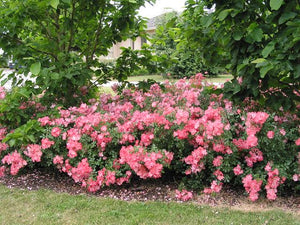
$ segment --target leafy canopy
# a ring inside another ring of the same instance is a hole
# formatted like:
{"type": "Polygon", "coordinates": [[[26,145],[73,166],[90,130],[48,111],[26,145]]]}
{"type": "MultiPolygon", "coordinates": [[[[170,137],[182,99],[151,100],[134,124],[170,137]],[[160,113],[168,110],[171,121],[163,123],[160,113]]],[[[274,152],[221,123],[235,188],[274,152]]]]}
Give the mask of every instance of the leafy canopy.
{"type": "Polygon", "coordinates": [[[291,108],[295,106],[295,101],[300,101],[300,52],[300,6],[298,0],[253,0],[249,1],[239,0],[231,0],[227,1],[217,0],[205,0],[201,1],[189,0],[186,3],[186,9],[183,15],[188,23],[184,32],[187,43],[194,45],[198,45],[207,63],[213,65],[222,65],[222,60],[225,51],[230,54],[224,55],[230,59],[229,66],[235,78],[240,78],[240,83],[235,79],[230,83],[226,83],[224,89],[227,96],[237,100],[243,99],[249,97],[259,100],[261,104],[272,106],[275,108],[291,108]]]}
{"type": "MultiPolygon", "coordinates": [[[[147,2],[154,2],[154,0],[44,0],[6,0],[0,2],[0,47],[4,50],[6,54],[13,56],[13,60],[18,60],[19,65],[23,65],[18,72],[26,75],[27,77],[30,71],[33,77],[37,79],[34,85],[31,81],[26,83],[31,86],[38,85],[37,93],[46,90],[44,96],[46,100],[58,100],[64,104],[73,105],[77,102],[73,99],[73,95],[85,95],[88,89],[91,93],[91,85],[90,81],[95,75],[102,84],[113,75],[111,71],[115,69],[109,67],[104,64],[99,62],[99,57],[107,55],[111,47],[116,43],[129,38],[133,39],[142,34],[146,25],[144,20],[137,15],[137,10],[147,2]]],[[[18,84],[17,75],[13,75],[9,78],[13,79],[14,84],[18,84]]],[[[119,72],[118,76],[122,78],[123,73],[119,72]]]]}

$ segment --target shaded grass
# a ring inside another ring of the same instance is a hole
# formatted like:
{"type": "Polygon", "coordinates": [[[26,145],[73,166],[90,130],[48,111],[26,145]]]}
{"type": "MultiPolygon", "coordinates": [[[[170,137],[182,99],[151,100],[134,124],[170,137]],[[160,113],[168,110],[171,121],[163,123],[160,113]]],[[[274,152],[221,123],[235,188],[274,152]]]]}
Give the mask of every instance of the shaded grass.
{"type": "Polygon", "coordinates": [[[50,224],[138,224],[220,224],[242,224],[246,225],[250,224],[268,224],[293,225],[300,224],[300,221],[292,214],[277,210],[264,212],[248,212],[236,211],[225,208],[215,208],[185,203],[183,204],[178,203],[148,202],[128,202],[117,200],[100,198],[82,195],[73,196],[63,193],[57,193],[47,190],[31,191],[16,189],[10,189],[0,184],[0,200],[1,204],[0,211],[0,224],[41,224],[45,225],[50,224]]]}

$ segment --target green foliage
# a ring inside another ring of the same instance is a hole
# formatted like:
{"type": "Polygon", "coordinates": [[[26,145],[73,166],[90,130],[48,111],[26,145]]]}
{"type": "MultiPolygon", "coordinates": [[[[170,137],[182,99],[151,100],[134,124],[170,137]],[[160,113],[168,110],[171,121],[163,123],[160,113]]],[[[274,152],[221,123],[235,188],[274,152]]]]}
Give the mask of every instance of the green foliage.
{"type": "Polygon", "coordinates": [[[186,10],[182,14],[182,19],[178,26],[178,35],[177,40],[178,44],[177,47],[178,51],[187,62],[187,67],[192,67],[199,71],[196,72],[203,72],[207,71],[209,75],[213,76],[221,73],[228,70],[228,64],[229,62],[228,57],[229,53],[224,47],[225,42],[226,44],[226,39],[224,39],[222,33],[218,33],[215,37],[213,35],[216,27],[210,27],[212,20],[211,14],[205,10],[203,2],[199,1],[188,1],[186,5],[186,10]],[[189,65],[188,63],[193,64],[189,65]]]}
{"type": "Polygon", "coordinates": [[[177,38],[176,25],[180,19],[179,15],[175,12],[170,12],[155,18],[156,28],[156,32],[151,38],[152,47],[154,50],[156,55],[160,56],[161,60],[161,65],[164,69],[163,72],[166,73],[177,74],[178,70],[176,67],[179,63],[180,59],[174,55],[178,55],[176,51],[176,47],[177,43],[175,41],[177,38]]]}
{"type": "Polygon", "coordinates": [[[3,140],[3,142],[7,142],[8,143],[10,147],[16,147],[16,146],[20,147],[20,143],[22,143],[22,146],[25,146],[31,143],[34,143],[38,141],[39,133],[42,130],[40,124],[37,120],[29,120],[27,123],[21,126],[14,130],[14,132],[8,134],[3,140]]]}
{"type": "MultiPolygon", "coordinates": [[[[12,90],[13,91],[7,93],[5,99],[0,100],[0,123],[10,129],[14,129],[24,124],[34,116],[38,113],[37,107],[36,109],[37,103],[34,101],[32,101],[31,91],[24,87],[22,88],[16,87],[16,88],[12,90]]],[[[43,108],[39,103],[38,106],[39,107],[43,108]]]]}
{"type": "Polygon", "coordinates": [[[155,72],[159,69],[158,62],[161,59],[155,55],[153,55],[151,51],[147,50],[149,46],[145,45],[144,45],[141,50],[133,50],[130,48],[122,48],[122,53],[120,57],[116,60],[116,67],[114,71],[113,70],[114,76],[118,81],[125,81],[133,72],[141,69],[140,65],[145,68],[151,73],[155,72]]]}
{"type": "Polygon", "coordinates": [[[157,18],[156,19],[157,27],[155,35],[153,36],[151,40],[156,53],[158,55],[162,58],[165,70],[164,72],[171,75],[172,77],[177,78],[189,77],[193,76],[197,73],[204,72],[208,72],[209,75],[215,75],[220,72],[220,68],[213,64],[213,66],[206,61],[205,56],[199,47],[199,43],[195,41],[191,42],[184,31],[188,32],[189,28],[194,30],[195,25],[191,25],[191,21],[194,21],[196,17],[198,17],[201,15],[188,15],[187,11],[183,16],[179,16],[176,12],[170,12],[172,13],[167,13],[157,18]]]}
{"type": "Polygon", "coordinates": [[[173,56],[175,61],[172,65],[167,71],[173,78],[178,78],[178,79],[186,77],[190,78],[196,74],[201,72],[205,72],[210,75],[216,75],[218,72],[218,70],[215,70],[204,65],[201,55],[200,51],[198,49],[188,48],[190,47],[186,47],[175,51],[173,56]]]}
{"type": "Polygon", "coordinates": [[[223,51],[220,51],[220,47],[230,54],[225,54],[230,60],[230,68],[232,73],[235,78],[244,78],[241,84],[235,81],[226,84],[224,92],[226,96],[236,100],[240,100],[249,97],[259,100],[261,104],[271,106],[278,109],[282,106],[287,109],[295,107],[295,102],[300,100],[299,94],[300,84],[299,80],[300,74],[299,57],[300,43],[300,8],[299,1],[295,0],[288,1],[278,0],[265,1],[257,0],[248,2],[240,0],[226,1],[220,1],[208,0],[200,2],[191,0],[187,2],[187,9],[184,13],[184,18],[189,21],[189,25],[185,31],[186,38],[192,43],[198,44],[205,59],[211,65],[221,65],[220,59],[224,56],[223,51]],[[212,8],[214,4],[214,10],[207,14],[204,9],[212,8]]]}
{"type": "MultiPolygon", "coordinates": [[[[142,34],[145,24],[141,17],[137,17],[137,10],[147,2],[152,2],[152,0],[117,0],[113,1],[107,0],[96,1],[76,0],[10,0],[0,2],[0,47],[9,55],[25,67],[17,72],[29,77],[29,71],[36,80],[35,84],[27,82],[27,86],[39,88],[33,92],[38,93],[45,91],[43,98],[47,101],[61,102],[65,105],[74,105],[81,101],[86,101],[89,97],[93,97],[95,88],[90,81],[96,76],[102,83],[106,82],[114,69],[107,67],[98,61],[98,57],[107,55],[113,44],[131,38],[133,39],[142,34]]],[[[128,72],[123,71],[118,77],[127,76],[128,72]]],[[[17,80],[13,80],[13,85],[17,84],[17,80]]]]}
{"type": "Polygon", "coordinates": [[[0,55],[0,68],[4,68],[7,67],[8,63],[8,61],[6,57],[2,55],[0,55]]]}

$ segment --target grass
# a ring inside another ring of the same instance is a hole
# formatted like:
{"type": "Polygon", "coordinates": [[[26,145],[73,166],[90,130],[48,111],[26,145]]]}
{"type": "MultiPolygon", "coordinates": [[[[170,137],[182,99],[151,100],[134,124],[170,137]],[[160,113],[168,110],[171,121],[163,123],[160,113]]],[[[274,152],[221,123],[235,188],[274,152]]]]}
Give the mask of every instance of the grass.
{"type": "Polygon", "coordinates": [[[223,208],[210,207],[186,203],[182,204],[178,203],[148,202],[128,202],[117,200],[100,198],[83,195],[72,196],[65,193],[57,193],[47,190],[32,191],[16,189],[10,189],[0,184],[0,200],[1,204],[0,211],[0,224],[6,225],[31,224],[40,224],[47,225],[62,224],[66,225],[73,224],[151,224],[201,224],[205,225],[218,224],[238,224],[251,225],[264,224],[293,225],[300,224],[300,220],[292,214],[277,210],[260,212],[245,212],[223,208]]]}
{"type": "Polygon", "coordinates": [[[112,90],[112,88],[108,86],[100,86],[99,88],[99,92],[102,94],[106,93],[104,94],[110,94],[114,96],[115,95],[117,94],[112,90]]]}
{"type": "Polygon", "coordinates": [[[128,80],[130,82],[134,82],[143,81],[143,80],[145,81],[149,79],[152,79],[158,82],[162,82],[166,80],[167,79],[162,77],[164,76],[158,75],[144,75],[142,76],[132,76],[128,77],[127,81],[128,80]]]}
{"type": "MultiPolygon", "coordinates": [[[[167,79],[160,75],[144,75],[142,76],[132,76],[127,79],[127,81],[131,82],[146,81],[148,79],[152,79],[158,82],[162,82],[166,80],[167,79]]],[[[232,75],[228,74],[221,74],[223,75],[219,75],[216,77],[206,78],[205,80],[208,82],[223,83],[227,81],[229,78],[229,81],[232,77],[232,75]]],[[[176,79],[168,79],[171,81],[176,81],[176,79]]]]}
{"type": "Polygon", "coordinates": [[[212,83],[224,83],[228,80],[230,80],[234,77],[232,75],[228,74],[224,74],[220,75],[216,76],[218,77],[206,78],[205,81],[212,83]]]}
{"type": "MultiPolygon", "coordinates": [[[[154,80],[158,82],[162,82],[166,80],[167,79],[160,75],[143,75],[139,76],[132,76],[128,77],[127,81],[132,82],[146,81],[146,80],[150,79],[154,80]]],[[[228,74],[223,74],[221,75],[216,76],[218,77],[206,78],[205,81],[207,81],[209,83],[224,83],[232,78],[232,75],[228,74]]],[[[112,91],[111,87],[106,86],[104,87],[100,87],[100,91],[101,93],[116,94],[112,91]]],[[[176,79],[169,79],[170,82],[175,82],[178,80],[176,79]]],[[[114,80],[112,81],[116,82],[116,80],[114,80]]]]}

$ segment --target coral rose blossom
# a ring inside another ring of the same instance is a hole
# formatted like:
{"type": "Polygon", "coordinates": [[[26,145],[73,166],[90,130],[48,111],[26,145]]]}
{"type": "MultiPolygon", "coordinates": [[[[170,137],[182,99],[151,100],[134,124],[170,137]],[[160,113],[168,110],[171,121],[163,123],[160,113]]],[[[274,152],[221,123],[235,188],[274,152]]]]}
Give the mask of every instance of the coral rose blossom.
{"type": "Polygon", "coordinates": [[[193,195],[192,192],[186,190],[182,190],[181,193],[179,190],[175,190],[176,196],[176,197],[178,200],[187,201],[191,199],[192,199],[193,195]]]}
{"type": "Polygon", "coordinates": [[[21,157],[20,153],[19,153],[15,150],[14,152],[5,156],[4,157],[1,162],[4,164],[12,165],[11,166],[10,171],[11,175],[16,175],[21,168],[27,165],[27,162],[21,157]]]}
{"type": "Polygon", "coordinates": [[[300,138],[298,138],[295,142],[296,145],[299,146],[300,146],[300,138]]]}
{"type": "Polygon", "coordinates": [[[53,163],[56,164],[63,164],[64,161],[62,156],[56,155],[53,159],[53,163]]]}
{"type": "Polygon", "coordinates": [[[32,159],[33,162],[40,162],[41,160],[42,153],[41,148],[42,147],[36,144],[32,144],[27,146],[27,150],[23,153],[28,156],[32,159]]]}
{"type": "Polygon", "coordinates": [[[51,132],[51,135],[54,137],[58,137],[60,135],[61,131],[61,129],[57,127],[54,127],[51,132]]]}
{"type": "Polygon", "coordinates": [[[280,129],[280,133],[284,136],[286,135],[286,131],[284,129],[280,129]]]}
{"type": "Polygon", "coordinates": [[[214,157],[213,164],[216,168],[217,167],[221,166],[222,164],[223,157],[221,156],[217,156],[215,159],[214,157]]]}
{"type": "Polygon", "coordinates": [[[267,132],[267,136],[269,139],[273,139],[274,137],[274,131],[269,131],[267,132]]]}
{"type": "Polygon", "coordinates": [[[41,145],[42,149],[46,149],[52,147],[50,146],[54,145],[54,141],[51,141],[47,138],[45,138],[41,140],[42,144],[41,145]]]}
{"type": "Polygon", "coordinates": [[[3,167],[0,167],[0,178],[4,176],[5,174],[6,167],[5,166],[1,166],[3,167]]]}
{"type": "Polygon", "coordinates": [[[239,175],[243,174],[243,170],[242,170],[240,165],[236,165],[238,166],[234,167],[233,171],[235,175],[239,175]]]}

